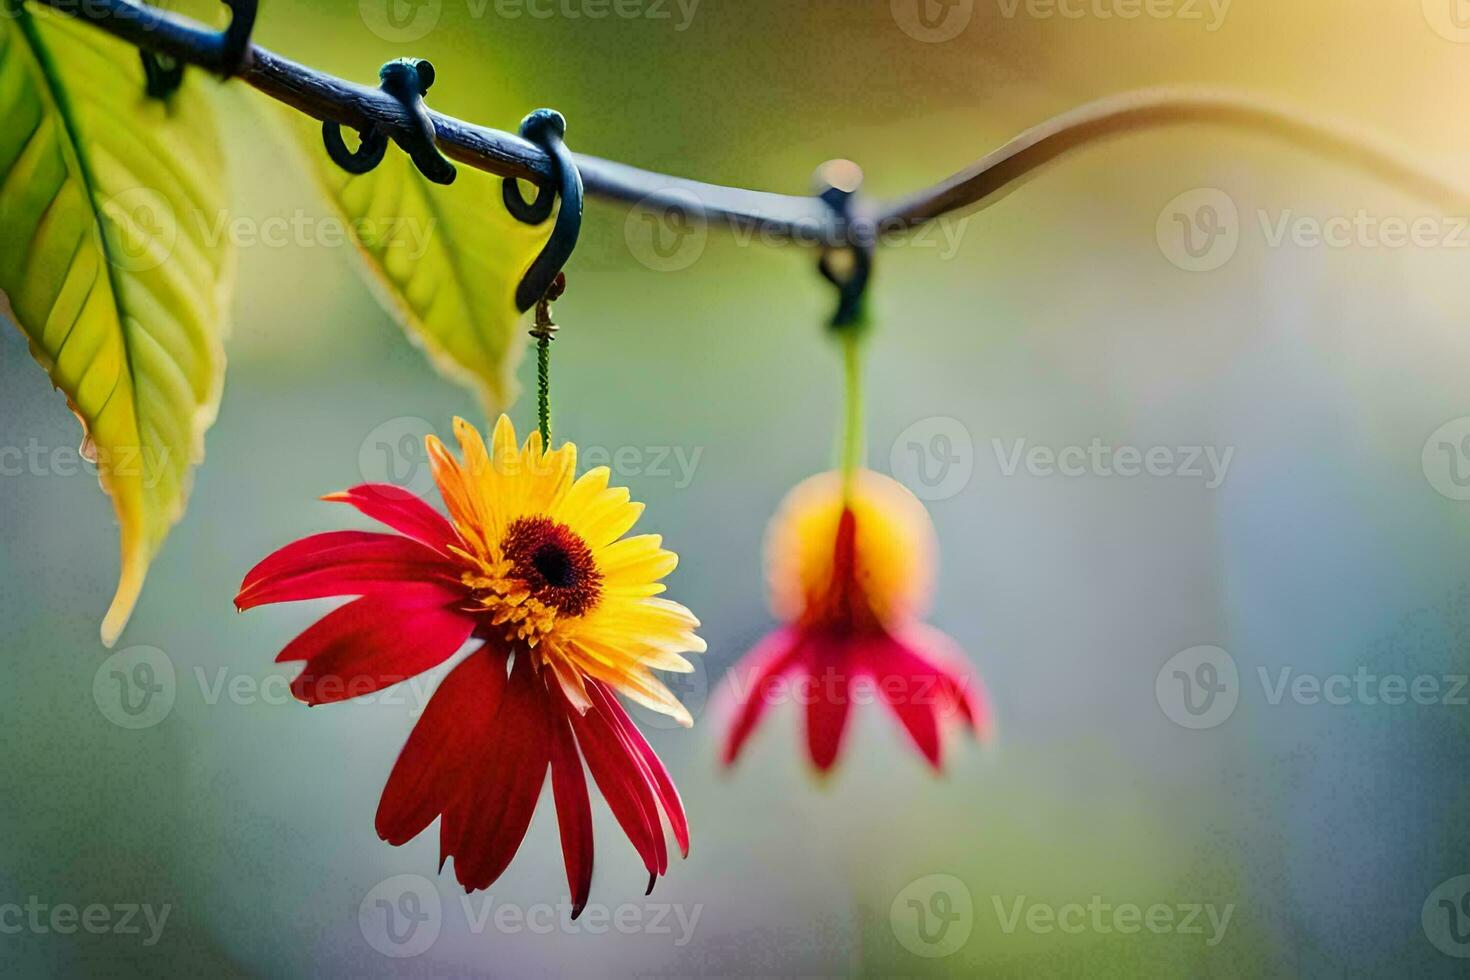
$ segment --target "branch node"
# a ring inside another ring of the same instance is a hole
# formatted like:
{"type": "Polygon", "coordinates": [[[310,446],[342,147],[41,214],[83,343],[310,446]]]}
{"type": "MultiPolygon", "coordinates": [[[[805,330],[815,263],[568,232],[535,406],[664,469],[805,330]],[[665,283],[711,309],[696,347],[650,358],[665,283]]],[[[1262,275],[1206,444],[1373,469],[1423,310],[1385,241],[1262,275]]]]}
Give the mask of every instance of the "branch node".
{"type": "MultiPolygon", "coordinates": [[[[230,24],[214,38],[219,53],[214,68],[222,78],[230,78],[239,74],[251,63],[251,38],[257,11],[257,0],[222,0],[231,11],[230,24]]],[[[151,99],[168,100],[182,85],[185,63],[172,55],[140,48],[139,53],[145,76],[145,92],[151,99]]]]}
{"type": "Polygon", "coordinates": [[[456,169],[438,150],[434,124],[422,99],[436,78],[432,63],[420,59],[402,58],[386,63],[380,70],[380,89],[397,102],[402,111],[395,124],[375,123],[359,131],[361,142],[356,152],[348,150],[342,137],[340,123],[328,120],[323,123],[324,146],[332,160],[349,173],[360,174],[369,172],[382,161],[390,137],[407,153],[421,173],[432,182],[446,185],[453,182],[457,174],[456,169]]]}
{"type": "Polygon", "coordinates": [[[812,177],[818,197],[832,209],[837,219],[837,236],[825,245],[818,263],[819,272],[838,289],[838,307],[830,323],[833,330],[842,331],[859,326],[863,321],[863,302],[871,274],[876,238],[872,221],[862,215],[856,203],[863,181],[862,169],[850,160],[832,160],[819,166],[812,177]],[[845,253],[851,258],[844,267],[838,267],[837,256],[845,253]]]}
{"type": "Polygon", "coordinates": [[[532,225],[540,224],[550,216],[555,199],[560,197],[561,203],[550,237],[525,274],[516,291],[516,306],[522,313],[541,302],[553,300],[559,296],[565,285],[562,269],[574,250],[580,232],[583,210],[583,182],[576,163],[563,141],[567,124],[561,114],[552,109],[538,109],[525,117],[520,126],[520,135],[545,151],[553,162],[556,188],[541,187],[533,201],[527,203],[515,178],[505,178],[502,187],[504,204],[508,212],[520,222],[532,225]]]}

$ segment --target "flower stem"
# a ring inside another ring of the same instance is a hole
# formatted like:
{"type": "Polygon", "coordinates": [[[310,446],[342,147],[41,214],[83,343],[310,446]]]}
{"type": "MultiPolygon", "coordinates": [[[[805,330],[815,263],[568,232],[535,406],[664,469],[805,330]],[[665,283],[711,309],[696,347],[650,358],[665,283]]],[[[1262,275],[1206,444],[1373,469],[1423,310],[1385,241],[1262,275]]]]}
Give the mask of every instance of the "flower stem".
{"type": "Polygon", "coordinates": [[[560,296],[565,288],[565,278],[559,274],[557,279],[547,294],[536,304],[534,322],[529,334],[537,340],[537,407],[538,427],[544,451],[551,451],[550,413],[550,344],[558,328],[551,318],[550,306],[552,301],[560,296]]]}
{"type": "Polygon", "coordinates": [[[538,398],[537,404],[538,426],[543,446],[547,450],[551,449],[550,424],[550,381],[549,377],[550,335],[541,335],[537,340],[538,398]]]}
{"type": "Polygon", "coordinates": [[[844,370],[844,413],[840,463],[844,499],[850,498],[857,470],[864,462],[863,402],[862,387],[861,343],[862,331],[848,329],[837,334],[842,347],[844,370]]]}

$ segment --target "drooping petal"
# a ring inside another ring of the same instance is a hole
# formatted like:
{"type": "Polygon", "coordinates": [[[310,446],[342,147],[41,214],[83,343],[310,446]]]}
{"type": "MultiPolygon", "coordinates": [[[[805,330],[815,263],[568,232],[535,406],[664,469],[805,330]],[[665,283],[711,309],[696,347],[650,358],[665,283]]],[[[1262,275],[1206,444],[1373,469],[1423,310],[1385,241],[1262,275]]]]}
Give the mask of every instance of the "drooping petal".
{"type": "Polygon", "coordinates": [[[584,639],[580,638],[567,644],[564,650],[574,667],[593,679],[604,682],[635,702],[649,709],[669,716],[684,728],[692,727],[692,716],[668,687],[633,660],[615,660],[597,650],[584,639]]]}
{"type": "Polygon", "coordinates": [[[963,651],[953,639],[941,631],[927,624],[913,623],[896,632],[894,636],[908,651],[928,664],[937,680],[945,700],[941,705],[941,721],[948,713],[957,713],[977,735],[984,736],[991,728],[991,710],[984,685],[975,675],[963,651]]]}
{"type": "Polygon", "coordinates": [[[803,692],[807,698],[806,727],[809,752],[812,763],[822,773],[829,771],[837,759],[846,730],[851,700],[851,686],[854,675],[844,644],[829,637],[817,636],[809,639],[806,650],[809,687],[803,692]]]}
{"type": "Polygon", "coordinates": [[[504,872],[524,839],[551,760],[545,704],[546,693],[534,675],[529,656],[516,655],[489,737],[469,750],[476,774],[467,791],[450,804],[441,821],[441,860],[453,856],[456,876],[467,892],[487,888],[504,872]]]}
{"type": "Polygon", "coordinates": [[[427,503],[415,495],[392,484],[364,484],[320,498],[326,501],[347,503],[366,515],[442,553],[446,545],[459,542],[459,538],[450,522],[427,503]]]}
{"type": "Polygon", "coordinates": [[[293,542],[263,559],[246,575],[234,604],[241,610],[268,603],[337,596],[358,596],[396,590],[406,582],[435,581],[458,581],[457,568],[430,547],[400,535],[355,531],[338,531],[318,534],[293,542]]]}
{"type": "Polygon", "coordinates": [[[591,708],[591,701],[585,687],[584,675],[573,666],[564,656],[554,656],[547,659],[546,664],[551,671],[560,688],[563,695],[575,711],[582,713],[591,708]]]}
{"type": "Polygon", "coordinates": [[[414,838],[454,804],[481,775],[477,764],[484,745],[490,743],[499,704],[506,686],[506,653],[488,644],[470,655],[450,672],[439,686],[400,754],[385,785],[376,816],[376,829],[381,838],[396,847],[414,838]]]}
{"type": "Polygon", "coordinates": [[[937,771],[942,767],[942,747],[937,716],[941,709],[952,702],[943,689],[939,673],[933,665],[921,659],[897,641],[884,635],[865,642],[860,648],[860,655],[881,699],[887,704],[929,764],[937,771]]]}
{"type": "Polygon", "coordinates": [[[629,746],[642,765],[646,779],[650,780],[680,848],[681,855],[687,859],[690,841],[687,817],[677,790],[665,766],[618,701],[611,688],[597,681],[589,685],[589,693],[598,703],[599,708],[614,721],[622,736],[625,745],[629,746]]]}
{"type": "Polygon", "coordinates": [[[620,734],[611,720],[595,704],[584,715],[573,712],[569,716],[576,738],[598,787],[624,832],[640,855],[651,877],[664,873],[667,868],[667,852],[653,794],[636,760],[626,751],[620,734]]]}
{"type": "Polygon", "coordinates": [[[567,714],[570,706],[553,690],[547,700],[552,784],[565,865],[573,908],[571,918],[577,918],[585,906],[589,896],[592,877],[594,847],[591,808],[582,759],[567,714]]]}
{"type": "Polygon", "coordinates": [[[389,593],[360,597],[328,614],[293,640],[277,658],[277,662],[306,661],[306,665],[290,686],[294,697],[313,706],[358,697],[400,682],[438,665],[458,651],[474,630],[475,618],[455,607],[462,597],[457,592],[430,584],[413,583],[389,593]]]}
{"type": "Polygon", "coordinates": [[[799,635],[794,628],[781,628],[767,635],[731,669],[724,683],[724,695],[734,703],[735,715],[727,734],[722,753],[723,764],[728,766],[733,764],[746,741],[770,705],[777,701],[779,682],[797,662],[799,635]]]}

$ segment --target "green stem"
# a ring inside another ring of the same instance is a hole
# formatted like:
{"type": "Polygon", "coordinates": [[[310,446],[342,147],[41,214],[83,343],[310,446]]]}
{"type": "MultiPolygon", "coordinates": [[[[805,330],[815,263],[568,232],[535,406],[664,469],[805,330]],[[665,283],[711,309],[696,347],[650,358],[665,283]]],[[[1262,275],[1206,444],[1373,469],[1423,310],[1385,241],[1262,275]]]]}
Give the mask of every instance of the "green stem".
{"type": "Polygon", "coordinates": [[[550,437],[549,366],[550,337],[544,334],[537,337],[538,397],[537,407],[538,417],[538,426],[544,450],[550,451],[551,445],[550,437]]]}
{"type": "Polygon", "coordinates": [[[844,498],[850,498],[857,470],[864,464],[863,406],[860,346],[860,331],[847,329],[840,332],[839,339],[843,351],[845,398],[840,464],[844,498]]]}

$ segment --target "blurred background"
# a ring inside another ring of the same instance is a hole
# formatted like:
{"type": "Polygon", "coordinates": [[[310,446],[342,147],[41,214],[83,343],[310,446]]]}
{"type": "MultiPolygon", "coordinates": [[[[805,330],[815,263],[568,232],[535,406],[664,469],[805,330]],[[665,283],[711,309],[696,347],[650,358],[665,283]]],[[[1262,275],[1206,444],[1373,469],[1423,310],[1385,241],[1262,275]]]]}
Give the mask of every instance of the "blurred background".
{"type": "MultiPolygon", "coordinates": [[[[457,415],[483,417],[473,395],[437,375],[365,285],[349,246],[242,247],[225,395],[191,499],[110,662],[96,635],[117,574],[113,511],[91,475],[58,464],[79,430],[13,330],[0,331],[0,447],[36,447],[51,463],[0,476],[0,602],[6,669],[0,688],[0,904],[136,904],[168,919],[136,936],[32,929],[0,936],[0,968],[29,972],[393,975],[1067,974],[1140,975],[1460,974],[1470,950],[1470,687],[1470,413],[1466,219],[1273,136],[1197,125],[1123,137],[1076,152],[984,212],[957,216],[877,257],[869,380],[869,462],[925,498],[942,546],[932,622],[961,642],[995,703],[997,735],[986,745],[954,740],[944,777],[929,774],[884,710],[860,710],[840,769],[823,783],[808,773],[792,708],[776,708],[731,774],[716,771],[720,721],[707,692],[771,623],[762,582],[762,529],[787,488],[832,464],[840,370],[822,326],[833,300],[809,249],[766,246],[717,226],[654,243],[659,226],[625,205],[590,203],[554,354],[557,434],[603,452],[682,560],[669,591],[703,618],[707,668],[679,688],[697,719],[692,732],[637,716],[678,782],[693,822],[693,850],[646,899],[637,855],[599,802],[592,920],[569,924],[553,809],[544,798],[521,853],[491,891],[466,897],[438,864],[434,831],[396,850],[377,840],[371,819],[388,772],[430,689],[312,710],[290,701],[274,654],[331,603],[271,607],[238,617],[230,603],[244,572],[271,549],[306,533],[359,523],[315,497],[372,478],[428,488],[418,442],[457,415]],[[143,715],[119,714],[109,678],[145,662],[170,684],[143,715]],[[1406,244],[1394,222],[1425,229],[1406,244]]],[[[1470,84],[1470,20],[1456,0],[1027,3],[674,0],[281,4],[266,0],[256,40],[288,57],[367,83],[388,57],[417,54],[436,63],[435,108],[508,130],[536,105],[564,111],[573,148],[677,175],[799,194],[824,159],[858,160],[872,197],[895,197],[950,174],[1029,126],[1087,100],[1135,87],[1184,81],[1247,91],[1376,133],[1429,171],[1470,188],[1470,138],[1455,97],[1470,84]]],[[[251,92],[219,85],[239,217],[322,219],[326,204],[251,92]]]]}

